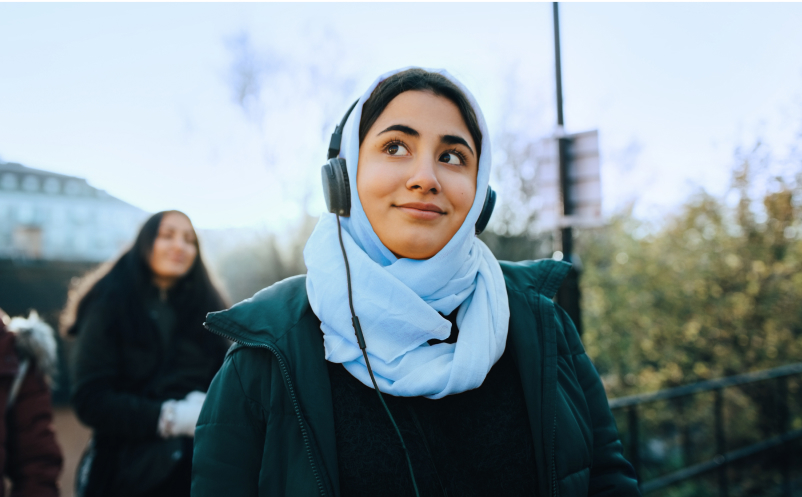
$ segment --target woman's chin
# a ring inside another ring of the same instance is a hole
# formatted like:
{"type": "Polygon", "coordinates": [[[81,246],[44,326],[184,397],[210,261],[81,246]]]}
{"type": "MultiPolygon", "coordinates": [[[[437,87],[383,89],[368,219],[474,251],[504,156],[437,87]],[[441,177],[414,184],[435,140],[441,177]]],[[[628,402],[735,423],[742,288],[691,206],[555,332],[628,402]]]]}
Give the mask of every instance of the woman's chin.
{"type": "Polygon", "coordinates": [[[181,266],[177,267],[170,266],[168,267],[162,267],[157,270],[154,270],[154,275],[160,278],[169,279],[178,279],[186,275],[189,270],[189,268],[181,266]]]}
{"type": "Polygon", "coordinates": [[[376,233],[381,241],[396,257],[420,260],[428,259],[436,255],[451,239],[458,230],[461,224],[454,226],[454,218],[450,216],[438,216],[433,219],[415,219],[396,209],[397,216],[388,217],[379,220],[373,225],[376,233]]]}
{"type": "Polygon", "coordinates": [[[439,240],[429,240],[423,235],[407,237],[403,243],[389,243],[383,242],[391,252],[399,258],[404,258],[420,260],[428,259],[434,256],[444,247],[448,240],[441,241],[439,240]],[[407,240],[413,240],[412,244],[407,240]]]}

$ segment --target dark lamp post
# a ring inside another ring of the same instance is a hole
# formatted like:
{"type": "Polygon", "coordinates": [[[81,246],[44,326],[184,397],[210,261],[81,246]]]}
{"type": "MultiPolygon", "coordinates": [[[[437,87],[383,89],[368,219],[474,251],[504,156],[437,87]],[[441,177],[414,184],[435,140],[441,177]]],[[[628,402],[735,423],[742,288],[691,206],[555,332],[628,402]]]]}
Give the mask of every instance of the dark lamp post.
{"type": "MultiPolygon", "coordinates": [[[[560,189],[562,200],[564,217],[569,217],[573,212],[573,202],[570,194],[571,160],[571,148],[572,140],[564,136],[564,124],[561,63],[558,2],[553,2],[553,12],[556,86],[557,110],[557,133],[559,157],[560,189]]],[[[581,318],[578,259],[573,252],[573,236],[571,226],[561,227],[561,246],[564,260],[572,263],[572,267],[557,294],[556,299],[558,304],[563,307],[571,318],[580,334],[582,334],[582,323],[581,318]]]]}

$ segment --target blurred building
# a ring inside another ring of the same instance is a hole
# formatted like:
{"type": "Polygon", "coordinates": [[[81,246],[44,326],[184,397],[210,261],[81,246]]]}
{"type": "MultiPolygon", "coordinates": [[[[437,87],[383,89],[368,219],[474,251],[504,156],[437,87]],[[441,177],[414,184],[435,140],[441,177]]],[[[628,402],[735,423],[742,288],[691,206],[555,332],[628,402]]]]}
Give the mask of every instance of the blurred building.
{"type": "Polygon", "coordinates": [[[125,245],[130,244],[148,213],[89,185],[84,179],[31,168],[15,163],[0,163],[0,259],[68,261],[104,261],[119,253],[125,245]]]}
{"type": "MultiPolygon", "coordinates": [[[[89,185],[84,179],[31,168],[15,163],[0,163],[0,283],[0,307],[11,315],[26,315],[30,309],[36,309],[51,326],[57,327],[59,315],[67,299],[68,289],[80,277],[93,269],[100,263],[116,256],[132,241],[148,213],[89,185]]],[[[70,381],[64,358],[68,356],[69,343],[63,343],[60,347],[61,364],[58,383],[53,398],[55,404],[67,403],[70,381]]]]}

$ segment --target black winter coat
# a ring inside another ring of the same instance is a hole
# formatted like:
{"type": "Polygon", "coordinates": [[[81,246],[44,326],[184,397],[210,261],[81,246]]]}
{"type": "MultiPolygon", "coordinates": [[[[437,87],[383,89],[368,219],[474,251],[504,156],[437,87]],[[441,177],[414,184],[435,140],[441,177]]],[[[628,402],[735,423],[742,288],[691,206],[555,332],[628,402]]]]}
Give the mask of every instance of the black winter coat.
{"type": "Polygon", "coordinates": [[[89,495],[119,495],[121,491],[113,490],[115,479],[121,469],[142,463],[143,455],[154,463],[150,466],[146,465],[142,471],[156,477],[155,472],[167,475],[182,458],[189,457],[191,442],[180,437],[162,440],[157,431],[161,405],[167,399],[180,399],[193,390],[205,391],[222,363],[229,343],[221,337],[210,338],[200,324],[178,323],[170,340],[166,342],[153,317],[148,312],[143,301],[135,303],[138,308],[131,309],[129,300],[113,290],[90,304],[78,325],[73,361],[72,405],[81,422],[92,428],[95,454],[91,468],[89,495]]]}
{"type": "MultiPolygon", "coordinates": [[[[304,276],[277,283],[227,311],[209,314],[206,327],[236,342],[211,386],[196,429],[192,490],[193,497],[220,496],[340,496],[331,391],[319,321],[309,306],[304,276]]],[[[507,350],[512,352],[520,375],[535,449],[535,466],[540,496],[587,496],[623,497],[640,495],[632,466],[622,457],[622,447],[600,378],[585,353],[573,323],[552,300],[570,265],[550,260],[518,263],[500,263],[505,276],[511,313],[507,350]]]]}

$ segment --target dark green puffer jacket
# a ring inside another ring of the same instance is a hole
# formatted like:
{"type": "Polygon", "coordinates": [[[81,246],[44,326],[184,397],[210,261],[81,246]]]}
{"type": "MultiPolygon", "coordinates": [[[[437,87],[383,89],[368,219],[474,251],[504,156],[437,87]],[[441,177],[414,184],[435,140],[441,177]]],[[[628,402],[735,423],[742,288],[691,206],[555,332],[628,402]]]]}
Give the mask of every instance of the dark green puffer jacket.
{"type": "MultiPolygon", "coordinates": [[[[209,314],[205,325],[210,330],[237,342],[230,350],[224,364],[211,385],[196,428],[192,483],[192,497],[219,496],[340,496],[331,393],[319,321],[309,306],[303,275],[279,282],[228,310],[209,314]]],[[[539,496],[640,496],[631,465],[622,457],[622,447],[599,376],[585,353],[573,323],[552,300],[570,265],[551,260],[515,263],[501,262],[507,286],[511,314],[507,347],[512,352],[520,372],[534,445],[539,496]]]]}

